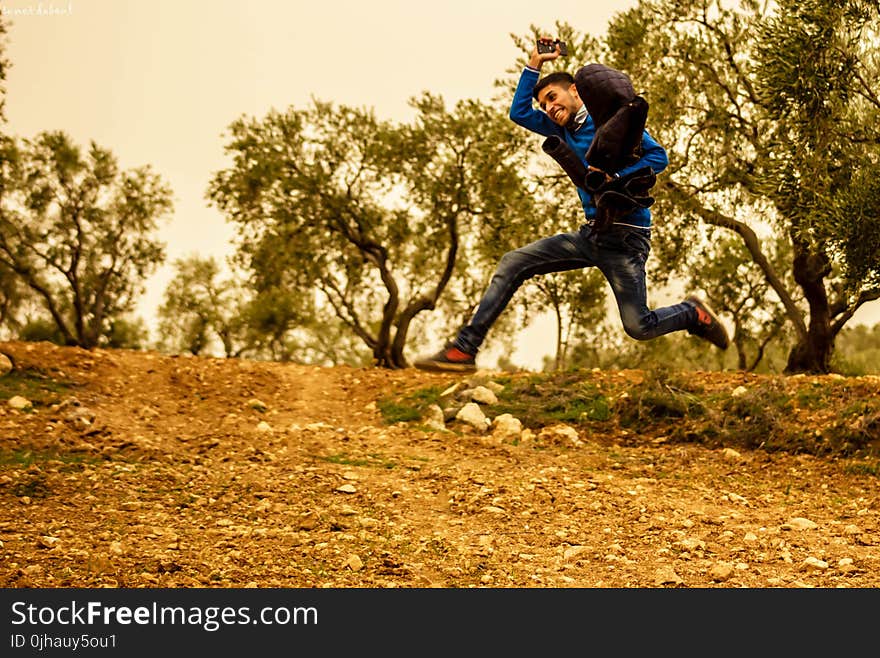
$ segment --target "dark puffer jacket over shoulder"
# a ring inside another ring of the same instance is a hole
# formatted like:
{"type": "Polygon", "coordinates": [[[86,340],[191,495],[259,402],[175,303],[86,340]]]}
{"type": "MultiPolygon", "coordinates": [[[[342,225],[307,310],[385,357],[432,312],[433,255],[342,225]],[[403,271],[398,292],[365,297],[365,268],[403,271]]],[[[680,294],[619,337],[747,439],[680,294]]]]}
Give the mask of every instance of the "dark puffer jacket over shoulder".
{"type": "Polygon", "coordinates": [[[620,71],[598,63],[591,63],[580,68],[574,75],[576,88],[596,126],[596,135],[585,158],[589,164],[611,174],[639,160],[639,150],[648,112],[648,105],[645,99],[636,94],[630,78],[620,71]]]}

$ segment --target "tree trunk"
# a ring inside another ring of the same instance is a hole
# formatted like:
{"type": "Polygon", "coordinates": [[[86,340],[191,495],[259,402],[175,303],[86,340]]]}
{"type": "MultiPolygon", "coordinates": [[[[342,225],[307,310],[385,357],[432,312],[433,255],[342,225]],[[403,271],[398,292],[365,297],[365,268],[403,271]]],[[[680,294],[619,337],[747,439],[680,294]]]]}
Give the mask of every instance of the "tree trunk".
{"type": "Polygon", "coordinates": [[[797,342],[790,352],[785,370],[786,373],[828,373],[834,345],[834,334],[831,322],[831,311],[823,279],[831,272],[830,261],[824,253],[810,252],[802,245],[796,243],[793,270],[795,280],[801,286],[809,307],[809,322],[804,333],[798,335],[797,342]]]}

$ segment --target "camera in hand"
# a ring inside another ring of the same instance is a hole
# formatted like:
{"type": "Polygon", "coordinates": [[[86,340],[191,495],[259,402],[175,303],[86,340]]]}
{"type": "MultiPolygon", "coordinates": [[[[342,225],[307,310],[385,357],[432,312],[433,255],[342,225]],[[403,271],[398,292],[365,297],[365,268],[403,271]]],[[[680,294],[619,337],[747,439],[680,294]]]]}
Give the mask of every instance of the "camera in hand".
{"type": "Polygon", "coordinates": [[[552,41],[538,40],[537,43],[537,49],[539,53],[549,53],[555,51],[557,45],[559,46],[560,54],[562,56],[568,55],[566,43],[557,39],[552,41]]]}

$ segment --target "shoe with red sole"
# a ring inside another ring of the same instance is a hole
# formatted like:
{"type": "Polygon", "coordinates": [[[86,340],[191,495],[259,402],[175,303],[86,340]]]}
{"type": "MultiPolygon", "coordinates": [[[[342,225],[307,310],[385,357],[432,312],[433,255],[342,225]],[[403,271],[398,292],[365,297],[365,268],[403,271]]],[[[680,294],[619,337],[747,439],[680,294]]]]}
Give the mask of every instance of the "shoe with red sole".
{"type": "Polygon", "coordinates": [[[413,365],[417,368],[423,370],[445,372],[471,372],[476,371],[475,356],[464,352],[452,344],[448,344],[445,348],[432,356],[421,358],[415,361],[413,365]]]}
{"type": "Polygon", "coordinates": [[[726,350],[729,345],[729,338],[726,330],[715,313],[708,304],[704,302],[695,296],[689,296],[685,301],[693,306],[696,312],[697,317],[695,325],[689,328],[688,332],[704,339],[721,349],[726,350]]]}

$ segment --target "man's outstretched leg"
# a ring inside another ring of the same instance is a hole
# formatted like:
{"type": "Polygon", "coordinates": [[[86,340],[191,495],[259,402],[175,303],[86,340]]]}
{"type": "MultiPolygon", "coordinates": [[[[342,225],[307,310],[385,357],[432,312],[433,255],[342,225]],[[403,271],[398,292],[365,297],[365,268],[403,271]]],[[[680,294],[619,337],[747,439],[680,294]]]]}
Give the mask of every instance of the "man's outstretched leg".
{"type": "Polygon", "coordinates": [[[413,364],[416,368],[435,371],[468,372],[476,370],[475,357],[490,328],[507,305],[515,292],[526,280],[536,275],[582,268],[593,264],[580,247],[581,235],[577,232],[559,234],[538,240],[523,247],[507,253],[502,257],[477,309],[468,325],[461,329],[455,339],[434,355],[418,359],[413,364]]]}

